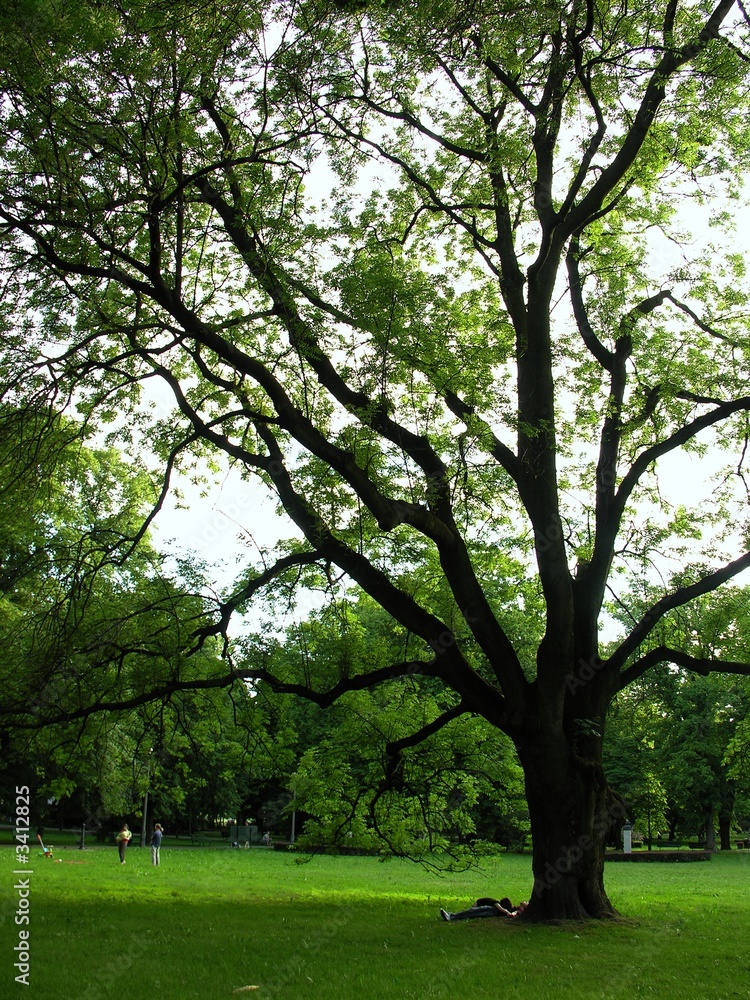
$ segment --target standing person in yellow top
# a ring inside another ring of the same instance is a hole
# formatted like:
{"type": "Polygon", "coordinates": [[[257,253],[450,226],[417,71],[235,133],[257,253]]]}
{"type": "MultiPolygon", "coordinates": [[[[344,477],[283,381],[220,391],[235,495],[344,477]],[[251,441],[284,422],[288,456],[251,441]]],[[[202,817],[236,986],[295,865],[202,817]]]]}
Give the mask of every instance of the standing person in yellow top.
{"type": "Polygon", "coordinates": [[[131,839],[132,835],[127,824],[125,822],[117,835],[116,839],[118,846],[119,855],[121,864],[125,864],[125,851],[131,839]]]}

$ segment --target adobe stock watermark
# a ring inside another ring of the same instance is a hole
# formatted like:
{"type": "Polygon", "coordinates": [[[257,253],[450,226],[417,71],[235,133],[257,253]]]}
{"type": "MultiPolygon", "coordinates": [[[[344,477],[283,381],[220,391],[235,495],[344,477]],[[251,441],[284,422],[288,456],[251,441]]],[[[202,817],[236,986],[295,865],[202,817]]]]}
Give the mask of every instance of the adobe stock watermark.
{"type": "MultiPolygon", "coordinates": [[[[555,520],[543,530],[534,528],[534,544],[538,554],[545,554],[554,546],[561,544],[571,544],[563,529],[561,520],[555,520]]],[[[616,485],[617,477],[615,470],[611,466],[597,471],[595,487],[598,491],[603,490],[609,492],[616,485]]]]}
{"type": "MultiPolygon", "coordinates": [[[[329,942],[335,939],[341,930],[351,922],[353,910],[347,905],[335,904],[331,907],[332,911],[324,923],[319,924],[316,928],[314,937],[302,940],[298,949],[289,956],[285,965],[277,971],[276,976],[262,986],[265,995],[274,996],[289,996],[291,990],[303,976],[307,960],[329,942]]],[[[240,987],[233,992],[242,992],[245,988],[240,987]]]]}
{"type": "Polygon", "coordinates": [[[224,536],[230,531],[248,533],[242,525],[242,521],[247,514],[252,513],[257,509],[258,504],[266,495],[258,488],[249,488],[244,490],[203,521],[200,532],[190,537],[190,542],[195,548],[210,549],[224,536]]]}
{"type": "Polygon", "coordinates": [[[100,1000],[105,995],[111,995],[111,990],[117,979],[130,969],[143,954],[152,942],[148,936],[131,934],[130,941],[127,947],[105,964],[94,970],[93,975],[94,982],[90,982],[82,996],[81,1000],[100,1000]]]}
{"type": "Polygon", "coordinates": [[[586,852],[592,849],[597,841],[605,835],[615,821],[624,819],[627,814],[627,808],[624,801],[616,800],[611,803],[608,809],[595,820],[591,833],[581,834],[573,845],[564,850],[555,862],[546,862],[543,880],[539,881],[535,880],[534,895],[538,896],[558,883],[563,876],[570,873],[586,852]]]}
{"type": "Polygon", "coordinates": [[[485,953],[475,945],[470,951],[462,949],[461,955],[450,968],[437,975],[431,976],[429,984],[429,995],[433,997],[446,996],[452,997],[460,993],[462,988],[462,977],[481,962],[485,960],[485,953]]]}
{"type": "MultiPolygon", "coordinates": [[[[438,654],[446,652],[458,644],[459,640],[452,628],[447,627],[438,635],[428,639],[428,643],[435,653],[438,654]]],[[[472,614],[470,609],[461,609],[462,616],[464,620],[469,627],[481,619],[472,614]]]]}
{"type": "Polygon", "coordinates": [[[13,872],[15,879],[13,890],[15,894],[16,905],[14,923],[17,928],[17,940],[13,947],[15,982],[26,986],[30,986],[31,958],[30,925],[31,919],[31,877],[34,871],[28,867],[30,851],[29,841],[30,791],[28,785],[15,786],[15,823],[14,838],[15,860],[16,867],[13,872]]]}
{"type": "Polygon", "coordinates": [[[605,664],[597,655],[588,660],[581,658],[575,673],[568,673],[565,677],[565,684],[571,694],[575,693],[577,689],[585,685],[595,677],[598,672],[603,668],[605,664]]]}

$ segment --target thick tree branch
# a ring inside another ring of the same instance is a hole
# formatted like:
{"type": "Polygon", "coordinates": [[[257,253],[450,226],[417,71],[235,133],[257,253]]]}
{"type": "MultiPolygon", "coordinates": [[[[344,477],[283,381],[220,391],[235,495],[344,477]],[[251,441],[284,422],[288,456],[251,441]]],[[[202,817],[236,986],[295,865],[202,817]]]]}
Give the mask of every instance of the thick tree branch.
{"type": "Polygon", "coordinates": [[[417,746],[430,736],[438,732],[450,722],[464,714],[468,711],[465,705],[459,703],[442,714],[421,729],[412,733],[408,736],[386,744],[386,756],[395,763],[401,756],[403,750],[417,746]]]}
{"type": "Polygon", "coordinates": [[[344,695],[351,692],[370,689],[384,682],[402,677],[418,675],[427,676],[441,676],[441,668],[436,658],[428,661],[420,660],[404,661],[339,680],[336,684],[324,691],[317,691],[306,685],[294,682],[287,682],[265,669],[239,669],[234,672],[235,676],[247,681],[265,682],[278,693],[296,695],[323,708],[329,707],[344,695]]]}
{"type": "Polygon", "coordinates": [[[194,633],[201,643],[210,636],[222,636],[226,639],[231,615],[241,606],[249,601],[261,590],[277,579],[290,568],[310,565],[321,561],[320,553],[314,551],[294,553],[279,558],[271,565],[248,581],[219,606],[219,620],[211,625],[203,627],[194,633]]]}
{"type": "Polygon", "coordinates": [[[533,116],[537,113],[537,107],[532,100],[528,98],[516,80],[508,73],[502,67],[494,58],[485,51],[480,32],[474,31],[471,37],[478,57],[495,78],[519,104],[526,112],[533,116]]]}
{"type": "Polygon", "coordinates": [[[594,157],[599,149],[606,133],[606,123],[601,105],[594,91],[590,77],[591,67],[583,65],[583,42],[593,34],[595,12],[593,0],[586,0],[586,22],[580,32],[575,35],[570,44],[573,55],[576,77],[594,115],[596,123],[596,130],[590,137],[580,157],[578,168],[569,186],[567,194],[559,211],[559,216],[564,217],[574,203],[586,179],[594,157]]]}
{"type": "Polygon", "coordinates": [[[615,356],[599,339],[591,326],[583,296],[583,284],[580,272],[579,262],[580,258],[580,239],[575,235],[571,240],[566,260],[569,282],[569,289],[572,307],[578,330],[584,343],[587,348],[603,369],[611,372],[615,361],[615,356]]]}
{"type": "MultiPolygon", "coordinates": [[[[269,428],[259,427],[258,432],[269,450],[271,474],[283,506],[316,551],[342,569],[369,594],[396,620],[428,643],[435,652],[445,681],[464,698],[475,712],[496,712],[502,700],[498,689],[488,684],[469,665],[458,647],[456,636],[434,615],[426,611],[359,552],[353,550],[334,535],[319,515],[295,489],[284,463],[282,454],[269,428]]],[[[506,634],[497,623],[487,600],[474,575],[463,542],[458,546],[441,550],[441,561],[464,617],[485,652],[514,711],[521,711],[529,697],[529,688],[516,653],[506,634]]]]}
{"type": "Polygon", "coordinates": [[[613,524],[619,524],[624,509],[634,489],[648,468],[659,458],[674,451],[694,438],[704,430],[740,412],[750,410],[750,395],[722,403],[709,412],[698,417],[684,425],[663,441],[643,450],[622,480],[612,505],[613,524]]]}
{"type": "Polygon", "coordinates": [[[582,569],[581,584],[585,581],[589,598],[594,600],[596,608],[600,608],[603,598],[615,543],[622,516],[616,502],[616,490],[618,459],[624,428],[622,413],[627,382],[627,363],[632,353],[632,332],[638,321],[658,307],[664,301],[665,293],[660,292],[640,302],[621,319],[614,352],[607,352],[610,377],[609,393],[600,435],[600,444],[596,470],[595,495],[596,529],[593,552],[590,563],[582,569]]]}
{"type": "Polygon", "coordinates": [[[669,663],[695,673],[706,676],[712,673],[727,673],[750,676],[750,662],[741,662],[692,656],[682,651],[661,644],[634,662],[619,675],[617,690],[621,690],[642,676],[651,668],[661,663],[669,663]]]}
{"type": "Polygon", "coordinates": [[[712,573],[708,574],[693,584],[682,587],[670,594],[666,595],[653,605],[641,618],[626,638],[608,658],[607,666],[620,670],[628,659],[647,638],[650,633],[667,613],[675,608],[683,606],[698,597],[714,591],[746,569],[750,567],[750,551],[712,573]]]}
{"type": "Polygon", "coordinates": [[[281,319],[293,345],[311,366],[322,385],[351,413],[405,451],[425,472],[433,490],[437,490],[442,497],[447,497],[446,467],[425,437],[416,435],[389,418],[386,401],[376,402],[362,392],[351,389],[318,345],[313,332],[299,315],[293,301],[273,267],[263,258],[256,237],[247,231],[243,221],[215,189],[204,186],[203,193],[206,200],[222,217],[228,234],[256,280],[274,304],[275,314],[281,319]]]}

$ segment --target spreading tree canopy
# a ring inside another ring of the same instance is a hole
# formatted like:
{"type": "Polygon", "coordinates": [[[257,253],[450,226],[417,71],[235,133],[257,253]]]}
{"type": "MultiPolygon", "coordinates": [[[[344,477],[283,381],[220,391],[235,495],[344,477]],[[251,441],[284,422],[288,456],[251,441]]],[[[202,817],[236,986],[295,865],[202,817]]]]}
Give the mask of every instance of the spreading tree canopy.
{"type": "Polygon", "coordinates": [[[219,453],[273,494],[295,528],[294,539],[253,562],[192,641],[224,635],[227,686],[242,678],[329,705],[349,692],[408,679],[447,691],[438,714],[387,745],[385,775],[396,789],[400,766],[419,743],[478,715],[511,738],[523,768],[534,846],[530,919],[613,915],[603,884],[604,833],[623,816],[600,763],[606,706],[623,687],[665,661],[689,670],[747,673],[750,662],[657,641],[654,629],[665,614],[721,587],[750,565],[744,463],[748,409],[745,269],[739,246],[719,227],[713,246],[690,235],[696,223],[729,226],[748,158],[748,16],[740,2],[463,2],[145,2],[61,4],[55,0],[10,0],[1,16],[0,231],[3,246],[2,379],[8,401],[74,407],[91,425],[108,423],[122,443],[160,460],[165,496],[175,468],[219,453]],[[257,598],[303,585],[325,586],[341,601],[353,586],[377,603],[409,639],[401,659],[330,662],[319,675],[272,655],[260,639],[232,646],[230,622],[257,598]],[[630,581],[689,556],[696,571],[669,586],[615,638],[602,632],[608,596],[625,603],[630,581]],[[674,456],[713,461],[717,479],[695,504],[665,490],[674,456]],[[171,392],[176,411],[162,419],[144,404],[156,382],[171,392]],[[498,584],[498,574],[514,582],[519,562],[526,570],[513,602],[498,584]]]}

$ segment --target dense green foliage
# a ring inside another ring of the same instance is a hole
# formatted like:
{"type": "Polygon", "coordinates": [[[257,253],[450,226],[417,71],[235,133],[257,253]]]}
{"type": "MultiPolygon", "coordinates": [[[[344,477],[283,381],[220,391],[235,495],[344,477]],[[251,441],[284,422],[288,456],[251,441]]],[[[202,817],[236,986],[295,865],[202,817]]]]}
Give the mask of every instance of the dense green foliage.
{"type": "Polygon", "coordinates": [[[0,735],[3,744],[2,791],[3,813],[12,812],[14,785],[26,783],[33,788],[35,821],[47,822],[52,801],[63,803],[56,817],[95,828],[112,817],[138,814],[149,779],[163,816],[189,822],[190,815],[216,817],[236,814],[244,795],[243,773],[269,771],[269,754],[260,752],[257,731],[265,715],[253,706],[242,684],[234,692],[180,690],[180,683],[224,670],[210,643],[188,656],[188,647],[206,615],[204,598],[186,582],[200,583],[190,566],[170,567],[144,532],[144,518],[151,505],[150,480],[137,463],[127,463],[116,450],[91,446],[81,425],[42,411],[5,411],[0,420],[0,567],[0,639],[4,652],[0,675],[3,693],[0,735]],[[131,702],[130,710],[79,713],[90,700],[131,702]],[[153,690],[158,684],[175,697],[153,704],[153,690]]]}
{"type": "Polygon", "coordinates": [[[720,835],[716,846],[729,850],[734,836],[744,836],[750,825],[747,793],[750,789],[750,771],[738,764],[733,751],[748,711],[748,686],[746,680],[728,682],[726,678],[686,676],[676,673],[655,679],[653,685],[638,685],[626,692],[613,707],[608,720],[604,759],[609,781],[624,794],[632,808],[632,818],[643,837],[704,841],[713,849],[717,826],[720,835]]]}
{"type": "MultiPolygon", "coordinates": [[[[728,675],[698,674],[663,665],[623,692],[613,705],[608,718],[604,760],[609,780],[627,797],[634,810],[633,818],[642,832],[674,839],[678,832],[692,840],[706,840],[712,848],[717,825],[721,849],[729,849],[733,832],[745,832],[750,826],[747,797],[750,786],[750,772],[741,752],[750,689],[746,678],[728,675]]],[[[746,588],[727,588],[721,596],[710,595],[665,616],[657,629],[660,640],[693,651],[697,657],[719,656],[740,661],[748,658],[748,596],[746,588]]],[[[647,607],[653,598],[650,585],[642,583],[638,593],[630,594],[631,607],[647,607]]],[[[680,574],[683,580],[695,571],[685,570],[680,574]]]]}

